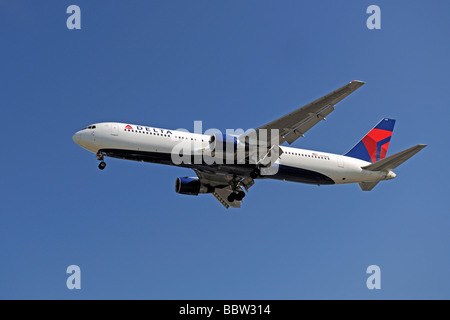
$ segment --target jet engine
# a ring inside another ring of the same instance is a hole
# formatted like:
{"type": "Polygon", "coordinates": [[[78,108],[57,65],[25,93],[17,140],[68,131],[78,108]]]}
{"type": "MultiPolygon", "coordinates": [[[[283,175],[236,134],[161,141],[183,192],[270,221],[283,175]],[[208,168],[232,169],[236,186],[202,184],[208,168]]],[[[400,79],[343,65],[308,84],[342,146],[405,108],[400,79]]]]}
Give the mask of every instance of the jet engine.
{"type": "Polygon", "coordinates": [[[180,177],[176,179],[175,186],[175,191],[180,194],[191,195],[197,195],[200,193],[211,193],[215,190],[214,189],[208,186],[206,186],[200,183],[199,179],[195,177],[180,177]]]}

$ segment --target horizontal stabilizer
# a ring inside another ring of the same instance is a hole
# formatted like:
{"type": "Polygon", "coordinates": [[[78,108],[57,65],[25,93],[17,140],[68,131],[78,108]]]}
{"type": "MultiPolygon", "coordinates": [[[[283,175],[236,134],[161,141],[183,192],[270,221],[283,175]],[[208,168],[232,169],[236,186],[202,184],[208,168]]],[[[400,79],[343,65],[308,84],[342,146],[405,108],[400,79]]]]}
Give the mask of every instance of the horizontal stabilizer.
{"type": "Polygon", "coordinates": [[[364,167],[362,168],[371,171],[389,171],[394,169],[413,156],[427,146],[427,145],[420,144],[415,146],[395,154],[385,158],[381,160],[364,167]]]}
{"type": "Polygon", "coordinates": [[[376,182],[360,182],[359,185],[362,191],[370,191],[377,185],[379,181],[374,181],[376,182]]]}

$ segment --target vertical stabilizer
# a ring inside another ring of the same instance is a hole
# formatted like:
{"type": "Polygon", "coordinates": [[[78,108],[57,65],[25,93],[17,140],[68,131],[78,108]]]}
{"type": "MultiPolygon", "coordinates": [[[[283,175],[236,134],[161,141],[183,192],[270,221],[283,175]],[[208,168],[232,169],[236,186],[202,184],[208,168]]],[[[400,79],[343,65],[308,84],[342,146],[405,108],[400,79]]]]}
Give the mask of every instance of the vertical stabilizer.
{"type": "Polygon", "coordinates": [[[374,163],[385,158],[388,150],[389,145],[395,124],[395,120],[386,118],[384,118],[368,133],[347,153],[344,155],[351,157],[363,160],[369,162],[374,163]]]}

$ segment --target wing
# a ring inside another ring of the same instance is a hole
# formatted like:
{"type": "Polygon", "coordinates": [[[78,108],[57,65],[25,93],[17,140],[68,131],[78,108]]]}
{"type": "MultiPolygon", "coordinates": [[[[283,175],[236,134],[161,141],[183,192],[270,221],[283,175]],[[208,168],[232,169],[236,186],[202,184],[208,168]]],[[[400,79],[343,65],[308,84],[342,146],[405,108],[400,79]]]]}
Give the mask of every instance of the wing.
{"type": "MultiPolygon", "coordinates": [[[[334,111],[334,105],[345,98],[364,84],[364,82],[355,80],[340,88],[292,112],[261,127],[256,130],[258,138],[267,136],[267,140],[269,148],[273,145],[277,138],[280,145],[286,141],[291,144],[309,130],[333,111],[334,111]],[[270,129],[277,129],[279,132],[278,137],[274,137],[270,137],[270,129]],[[262,129],[266,129],[263,135],[261,132],[262,129]]],[[[244,142],[245,138],[248,134],[239,137],[240,140],[244,142]]]]}
{"type": "Polygon", "coordinates": [[[249,177],[241,177],[234,175],[227,174],[223,174],[219,172],[211,172],[202,170],[194,169],[195,172],[200,179],[200,183],[214,188],[213,196],[226,208],[232,207],[235,208],[240,208],[242,200],[229,201],[228,198],[232,193],[237,192],[244,192],[241,187],[244,187],[247,191],[254,184],[254,180],[249,177]]]}

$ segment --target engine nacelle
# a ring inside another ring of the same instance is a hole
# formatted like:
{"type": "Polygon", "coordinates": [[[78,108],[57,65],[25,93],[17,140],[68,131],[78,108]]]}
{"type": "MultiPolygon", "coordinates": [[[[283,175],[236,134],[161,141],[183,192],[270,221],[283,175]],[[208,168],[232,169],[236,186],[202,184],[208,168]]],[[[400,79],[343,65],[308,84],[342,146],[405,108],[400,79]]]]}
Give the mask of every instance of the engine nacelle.
{"type": "Polygon", "coordinates": [[[215,153],[216,154],[224,154],[229,153],[233,154],[236,152],[239,141],[238,141],[237,137],[228,135],[226,134],[214,134],[210,136],[209,145],[209,149],[215,153]]]}
{"type": "Polygon", "coordinates": [[[195,177],[180,177],[176,179],[175,186],[175,191],[180,194],[191,195],[197,195],[200,193],[211,193],[215,190],[213,188],[206,186],[200,183],[199,179],[195,177]]]}

